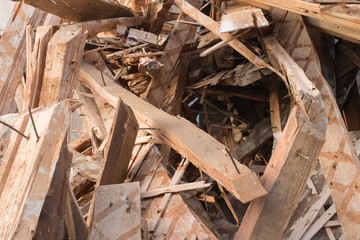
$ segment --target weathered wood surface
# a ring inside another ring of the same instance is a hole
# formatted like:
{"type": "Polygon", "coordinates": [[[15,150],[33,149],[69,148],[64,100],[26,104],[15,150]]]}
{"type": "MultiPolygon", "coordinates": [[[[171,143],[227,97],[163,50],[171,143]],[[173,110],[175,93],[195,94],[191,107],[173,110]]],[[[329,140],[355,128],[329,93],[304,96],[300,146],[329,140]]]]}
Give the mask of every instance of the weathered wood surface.
{"type": "Polygon", "coordinates": [[[359,173],[360,167],[360,163],[357,157],[337,104],[330,87],[321,74],[320,64],[317,55],[302,19],[300,15],[288,13],[286,15],[285,21],[283,21],[285,14],[278,10],[271,13],[277,24],[283,23],[278,28],[278,38],[280,42],[289,53],[295,59],[297,63],[304,71],[308,77],[314,84],[320,90],[324,104],[324,108],[329,122],[326,134],[326,140],[319,157],[320,162],[336,208],[342,227],[346,239],[357,239],[360,234],[360,205],[359,201],[360,191],[360,177],[359,173]]]}
{"type": "Polygon", "coordinates": [[[219,29],[219,33],[231,32],[237,30],[242,30],[252,28],[259,28],[267,26],[269,26],[269,23],[265,17],[261,9],[251,8],[247,8],[245,9],[239,9],[238,11],[232,12],[222,16],[220,23],[219,29]]]}
{"type": "Polygon", "coordinates": [[[17,239],[31,239],[35,232],[38,221],[44,201],[49,189],[56,165],[59,160],[59,156],[69,123],[69,105],[68,101],[64,101],[56,105],[42,110],[41,109],[33,111],[33,116],[40,139],[38,141],[31,123],[29,117],[28,113],[20,117],[15,125],[17,129],[30,137],[28,141],[13,131],[8,148],[0,164],[0,176],[1,178],[0,193],[7,193],[0,196],[0,209],[1,213],[0,222],[0,233],[2,239],[11,239],[16,232],[17,239]]]}
{"type": "Polygon", "coordinates": [[[81,68],[79,78],[86,85],[95,93],[96,93],[113,106],[117,106],[119,96],[129,107],[132,108],[139,122],[141,122],[145,125],[153,128],[157,128],[161,129],[149,131],[178,152],[217,181],[241,201],[247,202],[266,194],[256,174],[243,165],[234,162],[228,155],[224,145],[221,144],[213,138],[184,119],[169,115],[161,110],[154,107],[149,103],[142,100],[118,85],[104,75],[106,86],[103,86],[100,72],[92,66],[84,63],[81,68]],[[240,176],[243,176],[244,185],[247,185],[246,189],[237,189],[232,182],[240,176]],[[186,133],[183,129],[187,129],[186,133]],[[235,169],[239,169],[240,173],[235,169]]]}
{"type": "Polygon", "coordinates": [[[29,45],[32,45],[32,43],[27,43],[30,50],[28,49],[29,53],[30,53],[27,59],[26,83],[25,98],[24,103],[22,108],[22,112],[26,112],[28,107],[35,108],[39,106],[40,93],[41,91],[44,74],[46,58],[48,44],[55,31],[55,29],[51,26],[41,26],[36,29],[35,42],[33,47],[29,45]]]}
{"type": "Polygon", "coordinates": [[[43,81],[40,96],[39,105],[50,104],[54,102],[61,101],[72,96],[72,91],[75,86],[83,53],[86,37],[82,27],[74,25],[68,25],[60,28],[52,37],[48,45],[43,81]]]}
{"type": "Polygon", "coordinates": [[[311,172],[315,165],[317,157],[324,142],[326,123],[318,129],[307,118],[301,108],[294,107],[286,125],[283,133],[274,151],[261,179],[263,185],[269,194],[251,202],[235,238],[236,240],[245,239],[281,239],[283,233],[288,225],[289,221],[297,207],[298,202],[311,172]]]}
{"type": "Polygon", "coordinates": [[[21,80],[26,60],[26,26],[31,24],[34,28],[44,23],[47,14],[30,6],[23,4],[19,10],[13,22],[8,25],[0,40],[0,69],[1,67],[0,76],[0,115],[2,115],[15,112],[17,108],[14,100],[16,89],[21,80]]]}
{"type": "Polygon", "coordinates": [[[235,0],[239,3],[247,3],[251,5],[266,9],[270,9],[270,6],[306,16],[306,21],[320,30],[344,38],[344,37],[348,40],[358,42],[360,41],[360,36],[359,32],[360,28],[360,15],[358,14],[359,4],[349,5],[335,6],[327,10],[323,10],[324,7],[314,2],[303,1],[299,0],[289,0],[285,1],[277,0],[235,0]],[[348,12],[343,11],[343,7],[350,9],[348,12]]]}
{"type": "Polygon", "coordinates": [[[231,151],[231,155],[236,159],[241,162],[246,158],[257,152],[265,143],[271,139],[272,135],[272,130],[271,123],[269,118],[265,118],[267,119],[264,119],[256,125],[253,131],[248,137],[231,151]]]}
{"type": "Polygon", "coordinates": [[[103,185],[123,183],[126,178],[129,164],[132,153],[133,148],[137,134],[138,123],[131,109],[119,98],[117,109],[113,120],[113,124],[111,128],[110,137],[107,149],[106,148],[104,159],[104,166],[103,170],[99,179],[99,185],[103,185]]]}
{"type": "Polygon", "coordinates": [[[113,3],[114,2],[103,0],[89,0],[83,1],[69,0],[65,1],[33,0],[25,0],[24,2],[36,8],[38,8],[46,12],[51,13],[65,19],[76,22],[80,22],[84,21],[118,17],[130,17],[135,15],[132,9],[122,5],[113,3]]]}
{"type": "MultiPolygon", "coordinates": [[[[217,236],[216,230],[211,226],[209,217],[204,210],[200,203],[194,202],[190,206],[188,198],[186,202],[179,193],[173,193],[158,224],[156,230],[151,234],[156,238],[162,238],[164,237],[175,240],[190,239],[194,239],[196,238],[200,240],[218,239],[217,236]]],[[[141,180],[141,188],[148,188],[149,191],[164,187],[169,185],[171,180],[165,168],[161,163],[157,166],[157,159],[162,157],[156,155],[152,150],[144,161],[144,162],[134,180],[141,180]],[[149,168],[154,170],[149,172],[149,168]]],[[[159,196],[151,199],[143,199],[142,201],[145,207],[143,211],[142,216],[147,222],[149,229],[154,222],[154,216],[158,215],[158,210],[165,196],[159,196]]]]}
{"type": "Polygon", "coordinates": [[[66,187],[70,183],[68,178],[70,171],[71,152],[70,154],[67,147],[67,138],[65,137],[52,180],[51,185],[45,199],[43,207],[41,212],[36,230],[33,239],[55,239],[62,240],[65,233],[65,202],[67,194],[66,187]]]}
{"type": "Polygon", "coordinates": [[[139,182],[131,182],[133,183],[116,184],[101,186],[96,189],[94,198],[95,198],[94,212],[89,239],[91,240],[106,239],[118,239],[141,240],[141,217],[140,194],[140,186],[139,182]]]}
{"type": "MultiPolygon", "coordinates": [[[[169,86],[172,80],[171,75],[177,62],[182,49],[189,37],[191,37],[196,33],[192,31],[195,27],[191,25],[177,22],[173,29],[164,50],[165,55],[161,56],[159,62],[164,65],[162,72],[155,76],[153,78],[148,86],[146,91],[144,95],[146,99],[156,107],[160,108],[162,105],[169,86]]],[[[193,3],[195,7],[200,8],[201,2],[194,0],[190,1],[193,3]]],[[[183,20],[190,20],[191,18],[187,16],[181,16],[180,19],[183,20]]]]}

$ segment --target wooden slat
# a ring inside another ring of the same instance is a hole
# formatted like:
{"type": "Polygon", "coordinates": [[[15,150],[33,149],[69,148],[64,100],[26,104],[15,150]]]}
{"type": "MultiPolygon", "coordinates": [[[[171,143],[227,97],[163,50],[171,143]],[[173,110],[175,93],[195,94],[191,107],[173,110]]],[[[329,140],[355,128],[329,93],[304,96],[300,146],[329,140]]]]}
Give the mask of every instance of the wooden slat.
{"type": "Polygon", "coordinates": [[[141,239],[141,217],[140,194],[140,186],[139,182],[134,182],[130,183],[107,185],[98,187],[95,192],[95,203],[93,220],[89,240],[106,239],[122,239],[137,240],[141,239]]]}
{"type": "Polygon", "coordinates": [[[360,217],[358,197],[360,193],[360,177],[359,173],[360,167],[360,163],[355,152],[337,104],[330,87],[321,74],[321,68],[317,55],[302,19],[300,15],[287,13],[285,19],[278,16],[285,16],[278,10],[272,13],[273,17],[277,24],[282,23],[278,29],[279,41],[290,54],[294,56],[296,61],[316,87],[321,90],[321,93],[324,104],[324,109],[329,120],[329,124],[326,134],[326,141],[322,150],[319,156],[320,163],[336,207],[337,213],[341,223],[345,239],[356,239],[360,234],[360,217]],[[301,41],[295,36],[302,36],[301,41]]]}
{"type": "Polygon", "coordinates": [[[196,166],[200,168],[215,180],[221,184],[230,192],[240,200],[246,202],[263,195],[266,194],[259,181],[256,175],[246,167],[238,163],[234,163],[228,154],[223,145],[188,121],[184,119],[179,118],[169,115],[137,97],[124,89],[105,76],[104,77],[107,86],[103,86],[100,72],[92,66],[84,63],[80,73],[80,80],[86,84],[93,92],[98,94],[107,102],[114,106],[117,105],[119,96],[129,107],[132,108],[138,120],[148,127],[157,128],[161,130],[150,130],[151,134],[155,135],[164,142],[184,156],[196,166]],[[246,189],[239,189],[235,188],[232,182],[240,176],[244,177],[243,181],[247,185],[246,189]],[[235,169],[239,169],[240,173],[235,169]]]}
{"type": "Polygon", "coordinates": [[[116,4],[112,2],[103,0],[94,0],[78,1],[74,0],[60,1],[38,0],[24,0],[25,3],[40,9],[46,12],[51,13],[65,19],[76,22],[80,22],[89,20],[93,20],[109,18],[120,17],[129,17],[134,16],[133,10],[120,4],[116,4]]]}
{"type": "Polygon", "coordinates": [[[77,80],[78,72],[84,49],[86,35],[84,33],[82,27],[70,25],[62,27],[55,33],[48,44],[44,76],[42,86],[39,103],[39,105],[49,104],[71,97],[73,89],[77,80]]]}
{"type": "Polygon", "coordinates": [[[213,184],[209,183],[206,183],[203,181],[200,182],[186,183],[185,184],[175,185],[157,189],[146,191],[141,193],[141,198],[148,198],[153,197],[167,193],[175,193],[185,191],[195,190],[198,189],[210,187],[213,184]]]}
{"type": "Polygon", "coordinates": [[[111,129],[109,144],[106,150],[104,158],[104,168],[99,179],[99,185],[103,185],[123,183],[126,178],[128,167],[132,153],[133,148],[137,134],[137,130],[138,126],[137,121],[131,109],[120,99],[119,99],[117,108],[111,129]]]}

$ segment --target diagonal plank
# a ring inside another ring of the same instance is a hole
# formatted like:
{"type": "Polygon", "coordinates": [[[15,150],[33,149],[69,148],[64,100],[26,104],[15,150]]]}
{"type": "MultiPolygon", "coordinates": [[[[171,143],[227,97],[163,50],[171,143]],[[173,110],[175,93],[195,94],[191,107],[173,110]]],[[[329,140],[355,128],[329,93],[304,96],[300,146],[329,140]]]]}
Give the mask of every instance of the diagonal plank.
{"type": "Polygon", "coordinates": [[[107,102],[113,106],[117,106],[118,98],[121,97],[125,104],[132,108],[138,120],[149,127],[159,129],[150,131],[154,135],[174,149],[222,185],[242,202],[247,202],[266,194],[256,174],[245,166],[234,162],[227,153],[225,146],[203,131],[195,126],[190,122],[184,119],[172,116],[155,107],[126,90],[118,85],[109,78],[104,76],[106,86],[103,86],[100,71],[90,65],[83,63],[79,77],[81,81],[95,93],[102,97],[107,102]]]}

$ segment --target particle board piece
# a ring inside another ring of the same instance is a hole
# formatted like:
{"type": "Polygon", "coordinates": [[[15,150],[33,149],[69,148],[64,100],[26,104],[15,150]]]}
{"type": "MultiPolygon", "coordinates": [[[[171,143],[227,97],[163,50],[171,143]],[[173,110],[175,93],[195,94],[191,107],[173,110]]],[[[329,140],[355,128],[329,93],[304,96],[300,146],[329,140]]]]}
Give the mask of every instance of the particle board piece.
{"type": "Polygon", "coordinates": [[[137,134],[138,123],[131,109],[120,99],[119,99],[117,108],[111,129],[110,134],[109,144],[105,152],[104,161],[104,166],[103,170],[99,179],[99,185],[103,185],[123,183],[126,178],[128,167],[132,153],[133,148],[137,134]]]}
{"type": "Polygon", "coordinates": [[[252,201],[242,221],[242,223],[234,239],[238,240],[245,239],[280,239],[288,224],[292,215],[297,208],[297,204],[304,189],[311,172],[315,165],[317,157],[324,142],[326,123],[322,126],[314,126],[299,107],[294,107],[291,113],[282,135],[274,151],[261,179],[263,185],[269,193],[267,195],[252,201]]]}
{"type": "Polygon", "coordinates": [[[230,13],[222,16],[220,23],[219,30],[219,34],[223,33],[230,32],[237,30],[242,30],[252,28],[259,28],[269,26],[269,23],[265,17],[261,9],[251,8],[253,9],[245,9],[230,13]]]}
{"type": "Polygon", "coordinates": [[[33,116],[40,139],[37,141],[32,125],[28,119],[28,114],[19,117],[19,122],[15,124],[17,128],[26,135],[30,135],[29,140],[24,139],[15,132],[12,135],[9,150],[5,154],[0,165],[0,171],[1,181],[0,190],[3,194],[0,197],[1,215],[0,222],[1,229],[0,233],[2,239],[11,239],[16,232],[18,239],[31,239],[35,231],[44,201],[49,189],[55,169],[56,163],[60,160],[59,156],[69,123],[69,101],[64,101],[54,106],[42,110],[38,109],[33,112],[33,116]]]}
{"type": "Polygon", "coordinates": [[[22,4],[18,10],[14,19],[7,27],[0,40],[0,66],[1,70],[0,77],[0,115],[2,115],[15,112],[17,108],[14,99],[17,86],[20,81],[23,74],[23,70],[26,63],[26,26],[30,25],[34,28],[44,23],[47,14],[39,10],[25,4],[22,4]]]}
{"type": "Polygon", "coordinates": [[[290,13],[285,14],[278,10],[272,12],[273,18],[277,24],[282,23],[278,30],[279,41],[289,53],[293,57],[309,78],[321,92],[325,110],[329,123],[326,135],[326,141],[322,150],[319,156],[320,163],[336,207],[337,213],[342,226],[344,238],[349,239],[356,239],[360,234],[360,214],[359,210],[360,182],[360,177],[359,173],[360,167],[360,163],[355,152],[337,104],[330,87],[321,74],[321,69],[319,60],[301,16],[290,13]]]}
{"type": "Polygon", "coordinates": [[[107,102],[113,106],[117,106],[119,96],[133,110],[138,121],[149,127],[161,130],[148,130],[151,134],[156,136],[178,152],[217,181],[236,197],[243,202],[247,202],[266,194],[266,192],[261,185],[258,178],[255,173],[250,170],[245,166],[235,162],[231,158],[227,153],[225,146],[220,143],[185,119],[180,118],[170,115],[142,100],[138,97],[124,89],[105,76],[104,77],[107,86],[103,86],[100,72],[96,69],[88,64],[84,63],[81,68],[80,75],[80,80],[86,84],[92,91],[100,96],[107,102]],[[237,189],[232,182],[239,177],[242,177],[247,189],[237,189]],[[186,133],[183,129],[187,129],[186,133]]]}
{"type": "Polygon", "coordinates": [[[71,97],[73,89],[76,83],[85,43],[86,35],[83,30],[82,27],[69,25],[60,28],[53,36],[48,44],[47,54],[43,80],[39,103],[40,106],[63,100],[63,99],[71,97]]]}
{"type": "Polygon", "coordinates": [[[113,3],[114,2],[103,0],[88,0],[79,2],[75,0],[60,1],[36,0],[25,0],[24,2],[36,8],[38,8],[46,12],[51,13],[65,19],[75,22],[79,22],[91,20],[95,20],[108,18],[121,17],[131,17],[135,15],[132,9],[122,5],[113,3]]]}
{"type": "Polygon", "coordinates": [[[93,220],[89,240],[105,239],[113,240],[118,239],[141,240],[141,217],[140,194],[140,186],[139,182],[131,182],[133,183],[116,184],[101,186],[96,189],[94,196],[95,200],[93,220]]]}

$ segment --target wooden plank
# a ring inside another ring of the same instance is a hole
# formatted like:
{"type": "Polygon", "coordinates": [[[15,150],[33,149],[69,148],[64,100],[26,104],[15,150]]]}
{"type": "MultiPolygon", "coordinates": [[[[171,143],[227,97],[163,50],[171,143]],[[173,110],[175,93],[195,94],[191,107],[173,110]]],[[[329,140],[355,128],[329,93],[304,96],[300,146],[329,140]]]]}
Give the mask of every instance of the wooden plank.
{"type": "Polygon", "coordinates": [[[31,239],[35,232],[38,221],[45,199],[50,187],[56,164],[59,160],[59,156],[69,123],[69,101],[64,101],[56,105],[45,109],[41,111],[39,109],[33,112],[33,117],[36,124],[37,131],[40,137],[38,141],[34,131],[33,127],[28,118],[28,114],[20,116],[16,128],[25,134],[29,135],[29,140],[19,137],[17,133],[13,132],[8,148],[0,164],[0,175],[1,179],[0,188],[0,192],[5,193],[0,196],[0,234],[2,239],[11,239],[16,234],[21,239],[31,239]]]}
{"type": "Polygon", "coordinates": [[[62,27],[55,33],[48,44],[48,47],[44,75],[40,97],[39,106],[49,104],[71,97],[73,89],[76,83],[81,59],[83,54],[86,36],[83,31],[82,27],[69,25],[62,27]]]}
{"type": "Polygon", "coordinates": [[[153,197],[167,193],[174,193],[199,189],[210,187],[213,184],[211,183],[206,183],[203,181],[199,181],[201,182],[185,183],[186,184],[175,185],[157,189],[146,191],[141,193],[141,198],[148,198],[153,197]]]}
{"type": "Polygon", "coordinates": [[[249,9],[239,9],[238,11],[232,12],[228,14],[223,14],[220,23],[219,29],[219,33],[223,33],[230,32],[237,30],[241,30],[253,28],[259,28],[269,26],[269,23],[265,17],[261,9],[251,8],[249,9]]]}
{"type": "Polygon", "coordinates": [[[249,157],[257,152],[264,144],[270,140],[272,136],[272,132],[271,123],[269,118],[266,118],[256,125],[252,133],[243,141],[231,151],[231,155],[236,159],[241,162],[242,162],[248,157],[249,157]]]}
{"type": "Polygon", "coordinates": [[[326,135],[326,141],[322,150],[319,156],[320,163],[336,207],[337,213],[342,226],[343,234],[346,239],[356,239],[360,234],[360,214],[359,210],[360,178],[359,173],[360,167],[360,163],[355,152],[337,104],[330,87],[321,74],[321,68],[318,60],[317,55],[302,19],[300,15],[287,13],[286,17],[278,11],[272,13],[274,21],[278,24],[282,22],[278,30],[279,41],[289,53],[303,69],[306,74],[321,92],[325,110],[329,123],[326,135]],[[302,36],[300,41],[297,36],[302,36]]]}
{"type": "MultiPolygon", "coordinates": [[[[178,60],[178,58],[188,38],[194,36],[193,30],[195,27],[191,25],[177,22],[169,38],[164,50],[164,54],[159,60],[160,63],[164,65],[162,72],[157,75],[158,76],[153,77],[144,95],[147,100],[156,107],[160,108],[165,100],[164,100],[169,86],[171,82],[171,75],[178,60]]],[[[195,7],[200,8],[202,1],[191,0],[195,7]]],[[[190,20],[189,16],[180,16],[179,20],[190,20]]]]}
{"type": "Polygon", "coordinates": [[[8,113],[12,113],[16,111],[16,105],[14,100],[16,89],[22,77],[26,59],[26,50],[25,46],[26,40],[26,26],[30,25],[34,28],[44,23],[47,14],[39,10],[35,9],[30,6],[23,4],[18,10],[14,19],[7,27],[0,40],[0,65],[1,69],[0,78],[0,116],[8,113]]]}
{"type": "Polygon", "coordinates": [[[84,21],[120,17],[129,17],[134,16],[134,12],[132,9],[119,4],[104,0],[88,0],[79,2],[75,0],[60,1],[36,0],[25,0],[24,2],[36,8],[38,8],[46,12],[51,13],[65,19],[76,22],[80,22],[84,21]]]}
{"type": "Polygon", "coordinates": [[[35,43],[32,48],[31,53],[27,60],[26,85],[25,98],[24,105],[22,108],[22,112],[26,112],[28,107],[35,108],[39,106],[39,101],[43,78],[44,74],[45,64],[46,57],[48,44],[55,31],[54,27],[50,26],[41,26],[36,29],[35,43]]]}
{"type": "Polygon", "coordinates": [[[279,84],[278,80],[275,75],[273,75],[273,74],[269,76],[268,80],[270,104],[270,114],[271,126],[273,134],[274,143],[273,144],[273,150],[280,138],[282,130],[282,125],[280,108],[279,95],[279,84]]]}
{"type": "Polygon", "coordinates": [[[133,28],[132,27],[129,31],[127,41],[126,39],[126,44],[131,45],[137,45],[140,43],[149,43],[155,45],[157,45],[158,41],[158,36],[150,32],[148,32],[140,30],[133,28]]]}
{"type": "Polygon", "coordinates": [[[132,153],[133,148],[137,134],[138,123],[137,122],[133,112],[121,99],[119,99],[117,109],[114,117],[113,124],[111,128],[110,134],[109,144],[105,152],[104,161],[104,168],[99,179],[99,185],[103,185],[123,183],[126,178],[128,167],[132,153]]]}
{"type": "Polygon", "coordinates": [[[89,240],[105,239],[126,239],[137,240],[141,239],[141,217],[140,194],[140,185],[138,181],[130,183],[101,186],[96,189],[94,198],[95,198],[94,213],[89,240]]]}
{"type": "Polygon", "coordinates": [[[324,131],[321,126],[317,130],[307,118],[300,108],[294,107],[291,113],[282,135],[273,153],[265,171],[261,179],[263,185],[270,194],[252,201],[242,221],[242,223],[234,239],[238,240],[243,239],[281,239],[284,232],[296,207],[311,172],[316,164],[316,160],[324,141],[324,131]]]}
{"type": "MultiPolygon", "coordinates": [[[[37,227],[35,232],[35,236],[31,239],[55,239],[62,240],[65,233],[65,210],[66,188],[69,182],[68,177],[70,173],[70,169],[71,153],[68,152],[67,145],[67,139],[68,138],[64,137],[61,150],[52,181],[42,208],[37,227]]],[[[20,232],[18,231],[16,235],[20,239],[22,238],[19,236],[20,232]]],[[[43,185],[43,182],[39,183],[43,185]]],[[[19,229],[22,227],[20,225],[19,229]]]]}
{"type": "Polygon", "coordinates": [[[259,181],[256,175],[246,167],[233,161],[228,155],[224,145],[223,145],[188,121],[168,114],[146,102],[121,87],[105,76],[104,77],[107,86],[103,86],[100,72],[92,66],[84,63],[82,66],[79,78],[86,85],[95,93],[96,93],[113,106],[117,106],[119,97],[130,107],[132,108],[139,122],[149,127],[155,128],[161,130],[153,130],[149,131],[189,160],[196,166],[200,168],[229,191],[240,200],[246,202],[263,195],[266,194],[259,181]],[[232,181],[240,176],[244,176],[244,183],[247,183],[249,188],[244,191],[234,188],[232,181]],[[240,171],[239,175],[236,169],[240,171]],[[186,133],[183,129],[187,129],[186,133]],[[250,187],[251,191],[247,191],[250,187]]]}

